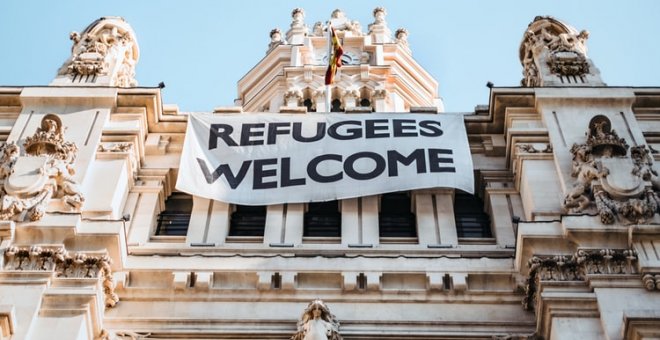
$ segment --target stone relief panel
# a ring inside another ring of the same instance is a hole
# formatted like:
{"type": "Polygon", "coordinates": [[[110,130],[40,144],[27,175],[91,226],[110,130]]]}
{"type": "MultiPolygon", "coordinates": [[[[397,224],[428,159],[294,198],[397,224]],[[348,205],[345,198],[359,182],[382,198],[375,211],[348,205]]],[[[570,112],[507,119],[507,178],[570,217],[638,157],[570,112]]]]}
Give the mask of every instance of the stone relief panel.
{"type": "Polygon", "coordinates": [[[541,281],[585,281],[589,275],[619,275],[636,274],[636,267],[638,258],[635,250],[629,249],[579,249],[574,255],[534,256],[528,260],[529,272],[525,287],[526,295],[522,302],[524,309],[532,310],[538,304],[538,287],[541,281]]]}
{"type": "Polygon", "coordinates": [[[321,300],[318,299],[311,302],[304,311],[298,323],[298,330],[291,338],[291,340],[339,340],[343,339],[339,332],[339,328],[340,324],[334,315],[330,311],[326,304],[321,300]]]}
{"type": "Polygon", "coordinates": [[[648,148],[644,144],[630,148],[625,140],[619,137],[612,128],[610,120],[606,116],[598,115],[590,120],[586,143],[574,144],[571,149],[573,156],[572,175],[576,180],[564,199],[563,208],[570,214],[590,213],[597,212],[603,224],[613,224],[616,220],[623,224],[647,223],[660,209],[660,198],[657,193],[660,188],[660,179],[657,172],[653,169],[653,159],[648,148]]]}
{"type": "Polygon", "coordinates": [[[8,271],[50,271],[54,272],[56,277],[61,278],[97,278],[101,279],[105,297],[105,303],[106,307],[114,307],[119,300],[118,296],[114,292],[114,287],[111,266],[111,259],[105,255],[95,256],[82,253],[69,254],[63,247],[43,247],[37,246],[23,247],[11,246],[4,251],[4,260],[5,265],[3,270],[8,271]]]}
{"type": "Polygon", "coordinates": [[[135,79],[135,66],[139,57],[139,50],[134,32],[128,24],[120,17],[102,17],[91,24],[81,33],[73,32],[69,35],[73,43],[70,57],[58,71],[58,76],[69,75],[91,75],[95,76],[106,75],[111,76],[110,86],[133,87],[138,85],[135,79]]]}
{"type": "Polygon", "coordinates": [[[25,155],[21,156],[19,146],[12,142],[4,144],[0,148],[0,220],[35,221],[42,218],[51,199],[59,199],[63,204],[63,209],[69,211],[80,211],[84,198],[75,180],[71,177],[75,172],[73,165],[76,157],[77,149],[75,144],[64,140],[63,134],[64,128],[59,117],[54,114],[46,114],[42,120],[40,126],[34,135],[26,138],[24,144],[25,155]]]}

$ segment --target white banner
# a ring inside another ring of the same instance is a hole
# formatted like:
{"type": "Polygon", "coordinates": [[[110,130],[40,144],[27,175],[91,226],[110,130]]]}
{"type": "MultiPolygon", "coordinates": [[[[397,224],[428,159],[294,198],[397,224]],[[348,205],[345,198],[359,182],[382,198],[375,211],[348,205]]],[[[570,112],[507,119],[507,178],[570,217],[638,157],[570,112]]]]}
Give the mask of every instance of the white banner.
{"type": "Polygon", "coordinates": [[[223,114],[219,115],[194,113],[189,118],[176,189],[205,198],[237,204],[252,205],[324,201],[422,188],[445,187],[456,188],[473,193],[473,167],[463,117],[459,115],[401,114],[223,114]]]}

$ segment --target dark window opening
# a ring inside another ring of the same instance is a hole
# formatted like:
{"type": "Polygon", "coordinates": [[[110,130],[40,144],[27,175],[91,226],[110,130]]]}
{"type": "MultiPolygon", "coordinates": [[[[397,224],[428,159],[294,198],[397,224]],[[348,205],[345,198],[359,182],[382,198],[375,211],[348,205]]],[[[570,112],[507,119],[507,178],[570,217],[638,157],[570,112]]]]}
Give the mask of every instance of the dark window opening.
{"type": "Polygon", "coordinates": [[[341,101],[338,99],[333,99],[331,103],[331,112],[343,112],[343,108],[341,106],[341,101]]]}
{"type": "Polygon", "coordinates": [[[360,106],[365,107],[371,107],[371,103],[369,99],[365,98],[364,98],[360,100],[360,106]]]}
{"type": "Polygon", "coordinates": [[[304,220],[303,237],[341,237],[341,214],[338,200],[332,200],[334,201],[308,203],[308,208],[304,215],[304,220]]]}
{"type": "Polygon", "coordinates": [[[235,211],[231,214],[230,223],[230,227],[228,236],[250,236],[263,237],[266,217],[266,206],[257,206],[235,205],[235,211]]]}
{"type": "Polygon", "coordinates": [[[359,273],[359,275],[357,277],[357,289],[362,290],[366,290],[367,288],[367,278],[364,273],[359,273]]]}
{"type": "Polygon", "coordinates": [[[413,237],[417,237],[416,222],[415,216],[411,211],[411,198],[409,192],[399,192],[395,193],[389,193],[381,195],[381,201],[379,217],[379,237],[403,237],[408,238],[413,237]]]}
{"type": "Polygon", "coordinates": [[[491,238],[492,235],[489,215],[484,212],[484,203],[478,196],[456,191],[454,201],[454,212],[457,231],[457,236],[460,238],[491,238]]]}
{"type": "Polygon", "coordinates": [[[165,202],[165,210],[161,212],[158,216],[156,232],[155,234],[161,236],[186,236],[193,206],[192,196],[184,193],[174,192],[169,196],[165,202]]]}
{"type": "Polygon", "coordinates": [[[282,285],[282,278],[280,274],[276,272],[271,277],[271,288],[274,289],[281,289],[282,285]]]}
{"type": "Polygon", "coordinates": [[[313,103],[311,99],[307,98],[308,99],[305,99],[303,103],[306,108],[307,106],[307,112],[316,112],[316,108],[315,108],[313,103]]]}

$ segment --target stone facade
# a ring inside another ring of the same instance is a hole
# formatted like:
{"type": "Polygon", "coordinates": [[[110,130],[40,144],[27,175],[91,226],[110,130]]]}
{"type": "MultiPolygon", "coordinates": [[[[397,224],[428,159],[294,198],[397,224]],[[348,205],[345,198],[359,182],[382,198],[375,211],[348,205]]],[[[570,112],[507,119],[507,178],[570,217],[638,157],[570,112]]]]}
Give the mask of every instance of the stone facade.
{"type": "MultiPolygon", "coordinates": [[[[489,104],[464,115],[475,171],[475,196],[444,188],[430,188],[402,194],[408,216],[414,216],[412,235],[384,232],[385,195],[351,198],[338,202],[338,236],[305,234],[310,204],[283,204],[266,206],[261,235],[236,235],[232,230],[239,206],[181,194],[174,191],[188,115],[172,105],[162,105],[160,88],[137,88],[134,76],[139,50],[135,33],[122,18],[104,16],[79,33],[72,32],[73,50],[50,86],[0,87],[1,190],[0,221],[0,339],[603,339],[651,339],[660,336],[660,182],[655,164],[660,148],[660,88],[606,87],[587,51],[588,34],[550,17],[536,17],[523,33],[520,54],[523,76],[521,87],[491,87],[489,104]]],[[[329,98],[325,98],[324,78],[327,60],[326,19],[310,26],[302,9],[293,9],[289,30],[272,29],[265,57],[239,81],[236,106],[214,108],[214,114],[260,112],[314,114],[331,111],[445,114],[436,82],[412,57],[406,29],[389,29],[384,8],[375,8],[373,22],[363,25],[336,9],[329,19],[344,45],[344,59],[329,98]]]]}

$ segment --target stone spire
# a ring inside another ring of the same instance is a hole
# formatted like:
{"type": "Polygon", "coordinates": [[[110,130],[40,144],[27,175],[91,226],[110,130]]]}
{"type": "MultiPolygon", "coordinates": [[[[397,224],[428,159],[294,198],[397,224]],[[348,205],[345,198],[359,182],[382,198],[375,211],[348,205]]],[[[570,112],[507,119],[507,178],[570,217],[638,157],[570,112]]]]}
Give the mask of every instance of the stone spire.
{"type": "Polygon", "coordinates": [[[538,16],[529,25],[523,37],[520,47],[520,60],[523,67],[523,78],[520,84],[525,87],[556,86],[601,86],[605,85],[600,77],[599,71],[587,56],[587,48],[586,44],[589,34],[586,30],[578,31],[574,28],[554,18],[546,16],[538,16]]]}
{"type": "Polygon", "coordinates": [[[57,75],[51,85],[68,85],[83,86],[87,85],[102,86],[133,87],[138,85],[135,76],[135,67],[139,58],[139,49],[135,34],[129,24],[122,17],[102,17],[89,25],[82,33],[72,32],[69,37],[73,42],[70,56],[58,71],[57,75]]]}

